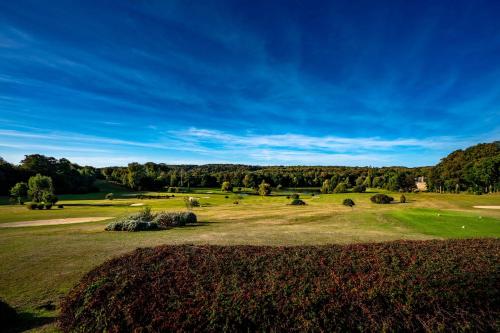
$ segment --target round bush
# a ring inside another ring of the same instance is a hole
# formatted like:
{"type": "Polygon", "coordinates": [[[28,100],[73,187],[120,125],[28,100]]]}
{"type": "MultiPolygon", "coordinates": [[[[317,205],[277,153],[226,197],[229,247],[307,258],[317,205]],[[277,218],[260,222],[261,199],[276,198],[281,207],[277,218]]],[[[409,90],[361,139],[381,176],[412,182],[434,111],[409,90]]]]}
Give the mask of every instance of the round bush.
{"type": "Polygon", "coordinates": [[[299,199],[293,199],[291,203],[289,204],[292,205],[306,205],[306,204],[303,200],[299,199]]]}
{"type": "Polygon", "coordinates": [[[476,239],[471,240],[423,241],[404,241],[370,244],[288,247],[226,246],[167,246],[139,249],[130,254],[109,261],[91,271],[71,290],[61,304],[60,327],[65,332],[172,332],[182,331],[237,332],[265,332],[434,331],[497,331],[498,326],[500,290],[498,286],[500,239],[476,239]]]}
{"type": "Polygon", "coordinates": [[[42,210],[46,207],[45,206],[43,203],[39,203],[38,205],[37,203],[37,209],[42,210]]]}
{"type": "Polygon", "coordinates": [[[53,205],[51,203],[47,203],[43,206],[45,206],[45,209],[50,210],[51,209],[53,205]]]}
{"type": "Polygon", "coordinates": [[[353,207],[355,204],[353,200],[349,198],[345,198],[347,199],[344,199],[342,204],[345,206],[353,207]]]}
{"type": "Polygon", "coordinates": [[[366,187],[363,185],[357,185],[353,187],[352,192],[358,193],[362,193],[366,191],[366,187]]]}
{"type": "Polygon", "coordinates": [[[383,194],[377,194],[373,196],[369,199],[374,203],[381,204],[390,204],[394,199],[391,197],[387,195],[383,194]]]}
{"type": "Polygon", "coordinates": [[[27,209],[32,210],[33,210],[38,208],[38,204],[36,203],[31,203],[33,202],[29,203],[26,205],[27,209]]]}

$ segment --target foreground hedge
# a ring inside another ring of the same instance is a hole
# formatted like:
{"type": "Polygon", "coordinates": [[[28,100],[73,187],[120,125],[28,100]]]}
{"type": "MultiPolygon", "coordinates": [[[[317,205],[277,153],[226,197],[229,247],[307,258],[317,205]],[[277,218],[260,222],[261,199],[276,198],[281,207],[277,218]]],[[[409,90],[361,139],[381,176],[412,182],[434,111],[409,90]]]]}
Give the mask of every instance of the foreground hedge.
{"type": "Polygon", "coordinates": [[[166,246],[142,249],[110,261],[88,273],[73,289],[62,304],[60,326],[65,331],[97,332],[154,331],[316,331],[447,330],[499,331],[500,240],[484,239],[479,240],[424,241],[313,247],[193,246],[166,246]]]}

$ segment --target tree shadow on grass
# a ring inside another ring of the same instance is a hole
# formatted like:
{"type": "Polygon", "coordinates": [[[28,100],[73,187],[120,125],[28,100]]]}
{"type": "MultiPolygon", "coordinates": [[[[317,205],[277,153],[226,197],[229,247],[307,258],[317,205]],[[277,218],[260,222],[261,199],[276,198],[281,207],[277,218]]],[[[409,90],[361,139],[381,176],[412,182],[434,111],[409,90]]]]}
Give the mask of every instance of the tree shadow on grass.
{"type": "Polygon", "coordinates": [[[11,333],[15,333],[22,332],[40,327],[48,324],[55,323],[57,319],[55,316],[39,315],[32,313],[26,312],[22,312],[18,314],[17,319],[10,324],[9,327],[4,327],[0,328],[2,332],[11,333]]]}

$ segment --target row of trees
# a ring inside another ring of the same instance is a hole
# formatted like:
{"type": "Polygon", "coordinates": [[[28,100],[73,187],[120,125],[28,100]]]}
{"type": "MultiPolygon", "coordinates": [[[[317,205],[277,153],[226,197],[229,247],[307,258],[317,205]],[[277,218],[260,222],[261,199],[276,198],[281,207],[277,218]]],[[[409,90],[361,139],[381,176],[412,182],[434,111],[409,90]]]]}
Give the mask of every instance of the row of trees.
{"type": "Polygon", "coordinates": [[[32,155],[26,155],[19,165],[14,165],[7,162],[0,157],[0,195],[8,195],[10,190],[16,183],[23,182],[27,183],[29,178],[38,174],[52,178],[53,187],[57,190],[57,194],[72,193],[87,193],[97,190],[94,185],[96,178],[100,175],[100,171],[96,168],[87,166],[83,167],[73,163],[66,159],[57,159],[37,154],[32,155]]]}
{"type": "Polygon", "coordinates": [[[17,167],[0,158],[0,194],[8,194],[10,188],[19,182],[25,182],[31,177],[38,174],[50,177],[58,193],[83,193],[97,190],[93,185],[96,178],[102,178],[119,183],[134,190],[162,190],[168,187],[222,187],[225,191],[237,187],[254,188],[257,192],[261,184],[268,184],[269,188],[290,187],[318,187],[325,193],[344,192],[351,187],[353,191],[362,192],[369,187],[382,188],[394,191],[412,191],[415,187],[415,177],[424,176],[430,191],[457,191],[491,192],[500,190],[500,141],[487,144],[480,144],[464,150],[457,150],[441,160],[435,167],[410,168],[400,167],[385,167],[381,168],[363,167],[290,166],[274,166],[268,167],[225,164],[191,165],[176,165],[158,164],[150,162],[143,164],[131,163],[126,167],[109,167],[98,169],[86,166],[82,167],[72,163],[66,159],[57,159],[40,155],[27,155],[17,167]]]}
{"type": "Polygon", "coordinates": [[[349,188],[378,187],[396,191],[398,190],[411,191],[415,186],[415,177],[428,174],[429,168],[412,168],[394,167],[382,168],[360,167],[321,167],[289,166],[263,167],[239,165],[176,165],[156,164],[151,162],[146,164],[132,163],[125,167],[109,167],[101,169],[103,176],[108,180],[114,181],[136,190],[159,190],[169,187],[221,187],[225,191],[237,187],[253,188],[257,191],[262,181],[273,187],[323,187],[326,194],[332,192],[337,186],[349,188]]]}

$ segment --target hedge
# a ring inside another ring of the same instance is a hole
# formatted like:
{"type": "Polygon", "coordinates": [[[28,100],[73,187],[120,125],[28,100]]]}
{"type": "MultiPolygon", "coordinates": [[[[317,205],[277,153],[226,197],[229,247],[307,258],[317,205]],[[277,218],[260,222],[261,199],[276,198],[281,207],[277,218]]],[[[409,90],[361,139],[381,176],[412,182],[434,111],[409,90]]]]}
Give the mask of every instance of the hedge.
{"type": "Polygon", "coordinates": [[[499,331],[500,299],[498,284],[500,280],[500,239],[478,239],[474,240],[420,241],[406,241],[372,244],[288,247],[226,246],[165,246],[141,249],[109,261],[91,271],[70,291],[61,306],[60,327],[65,332],[76,331],[87,332],[206,331],[210,332],[245,331],[287,332],[312,331],[499,331]]]}

